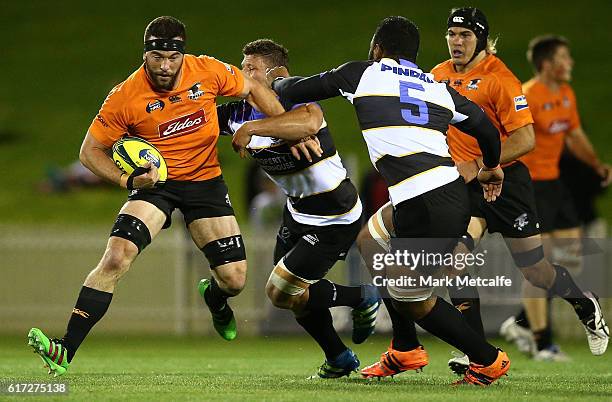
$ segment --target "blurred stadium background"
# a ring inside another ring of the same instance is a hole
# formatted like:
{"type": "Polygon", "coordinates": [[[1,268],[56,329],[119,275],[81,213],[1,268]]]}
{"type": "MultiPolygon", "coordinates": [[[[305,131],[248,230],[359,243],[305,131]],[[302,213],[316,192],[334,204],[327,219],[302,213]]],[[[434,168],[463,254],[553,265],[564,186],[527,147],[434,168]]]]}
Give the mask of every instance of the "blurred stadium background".
{"type": "MultiPolygon", "coordinates": [[[[150,1],[50,2],[37,0],[22,2],[1,2],[0,37],[5,39],[2,51],[0,102],[0,155],[5,171],[0,192],[0,267],[4,277],[0,284],[0,333],[24,335],[33,324],[60,335],[83,279],[102,254],[110,227],[127,194],[119,189],[97,188],[73,192],[44,194],[36,186],[53,166],[66,166],[75,160],[86,130],[109,90],[141,65],[143,27],[157,15],[174,15],[188,25],[188,52],[207,54],[240,66],[242,44],[264,36],[280,42],[290,50],[290,71],[297,75],[307,75],[331,68],[348,60],[365,58],[373,29],[384,16],[400,14],[419,24],[422,38],[419,65],[426,71],[448,56],[444,36],[446,19],[450,8],[468,3],[441,1],[422,3],[399,1],[372,2],[358,1],[313,2],[234,2],[186,1],[167,3],[150,1]]],[[[611,35],[609,25],[612,4],[608,1],[472,1],[468,4],[483,8],[488,17],[492,34],[499,37],[498,54],[523,82],[532,76],[524,54],[530,38],[543,33],[559,33],[570,39],[575,65],[573,86],[577,94],[584,127],[604,160],[612,161],[612,144],[609,140],[610,88],[607,78],[612,68],[611,35]]],[[[194,287],[198,279],[209,274],[205,259],[186,238],[180,220],[175,220],[173,227],[161,234],[138,260],[121,284],[109,313],[93,333],[211,333],[208,312],[203,309],[194,287]]],[[[244,200],[246,163],[233,154],[227,138],[219,141],[223,169],[237,215],[246,236],[249,253],[250,280],[247,290],[234,302],[242,335],[294,328],[287,313],[273,311],[264,296],[263,286],[270,270],[275,232],[249,227],[248,208],[244,200]]],[[[350,103],[337,99],[323,103],[338,148],[353,169],[357,184],[370,165],[350,103]]],[[[489,308],[485,318],[491,331],[512,311],[507,299],[489,295],[496,309],[489,308]]],[[[580,336],[580,328],[565,307],[566,316],[556,321],[561,336],[580,336]]],[[[599,198],[599,211],[609,225],[612,221],[612,193],[599,198]]],[[[340,281],[354,280],[341,265],[332,275],[340,281]]],[[[514,268],[500,266],[498,270],[516,275],[514,268]]],[[[339,309],[339,326],[348,317],[339,309]]]]}

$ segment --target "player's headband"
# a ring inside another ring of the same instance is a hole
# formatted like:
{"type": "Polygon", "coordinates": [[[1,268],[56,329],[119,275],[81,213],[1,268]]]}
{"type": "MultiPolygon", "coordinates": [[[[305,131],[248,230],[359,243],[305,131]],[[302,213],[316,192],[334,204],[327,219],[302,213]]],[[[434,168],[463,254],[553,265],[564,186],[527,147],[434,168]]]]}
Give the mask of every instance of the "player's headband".
{"type": "Polygon", "coordinates": [[[471,8],[461,8],[453,11],[450,15],[447,22],[447,28],[454,27],[462,27],[473,31],[476,36],[479,40],[486,40],[489,33],[489,28],[487,20],[483,12],[476,8],[471,8]]]}
{"type": "Polygon", "coordinates": [[[185,52],[185,42],[181,40],[169,39],[152,39],[144,42],[144,52],[155,50],[166,51],[177,51],[184,54],[185,52]]]}

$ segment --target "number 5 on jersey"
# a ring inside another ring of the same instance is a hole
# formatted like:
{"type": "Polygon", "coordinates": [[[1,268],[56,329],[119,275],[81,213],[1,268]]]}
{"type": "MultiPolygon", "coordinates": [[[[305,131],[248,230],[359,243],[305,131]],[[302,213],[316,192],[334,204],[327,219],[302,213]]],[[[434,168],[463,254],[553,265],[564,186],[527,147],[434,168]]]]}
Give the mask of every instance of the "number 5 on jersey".
{"type": "Polygon", "coordinates": [[[409,89],[412,89],[420,91],[424,91],[423,86],[417,83],[403,81],[399,81],[400,89],[400,102],[418,107],[418,113],[414,114],[412,109],[401,109],[402,118],[409,123],[419,125],[426,125],[429,121],[428,107],[424,101],[409,95],[409,89]]]}

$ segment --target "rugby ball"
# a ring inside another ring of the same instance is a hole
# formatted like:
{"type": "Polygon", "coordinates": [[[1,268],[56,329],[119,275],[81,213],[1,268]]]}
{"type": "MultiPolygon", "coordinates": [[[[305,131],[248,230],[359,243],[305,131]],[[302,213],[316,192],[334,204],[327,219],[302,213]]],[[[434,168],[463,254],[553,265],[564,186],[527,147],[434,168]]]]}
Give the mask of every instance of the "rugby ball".
{"type": "Polygon", "coordinates": [[[162,184],[167,180],[168,172],[166,163],[160,152],[150,143],[138,137],[124,137],[113,144],[112,149],[112,157],[116,165],[125,173],[130,174],[138,167],[142,166],[148,162],[156,166],[159,172],[159,179],[158,184],[162,184]]]}

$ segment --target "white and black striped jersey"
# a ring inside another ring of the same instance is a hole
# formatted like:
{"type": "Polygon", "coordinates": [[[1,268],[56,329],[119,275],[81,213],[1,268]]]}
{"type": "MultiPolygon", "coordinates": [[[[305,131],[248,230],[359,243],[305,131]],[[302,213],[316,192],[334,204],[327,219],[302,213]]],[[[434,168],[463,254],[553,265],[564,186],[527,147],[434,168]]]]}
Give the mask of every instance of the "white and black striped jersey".
{"type": "Polygon", "coordinates": [[[500,147],[497,131],[480,108],[443,83],[435,82],[430,74],[426,74],[410,61],[384,58],[379,61],[357,61],[347,63],[337,68],[308,78],[279,80],[274,82],[273,87],[280,96],[292,102],[302,102],[306,100],[319,100],[341,95],[350,101],[355,109],[371,161],[387,182],[391,200],[394,205],[449,183],[457,179],[459,174],[450,156],[446,140],[446,133],[449,124],[455,125],[464,132],[473,133],[479,140],[487,166],[496,166],[499,159],[500,147]]]}
{"type": "MultiPolygon", "coordinates": [[[[321,156],[312,155],[312,162],[308,162],[303,156],[299,161],[292,155],[289,146],[285,141],[269,137],[253,136],[246,149],[264,171],[288,195],[287,208],[295,221],[303,224],[321,226],[336,224],[350,224],[361,218],[362,206],[356,189],[350,180],[338,154],[324,119],[321,128],[317,134],[323,152],[321,156]]],[[[233,135],[244,122],[267,117],[255,109],[247,101],[238,101],[217,106],[220,130],[221,134],[233,135]]],[[[289,104],[280,99],[285,109],[289,110],[300,105],[289,104]]]]}

